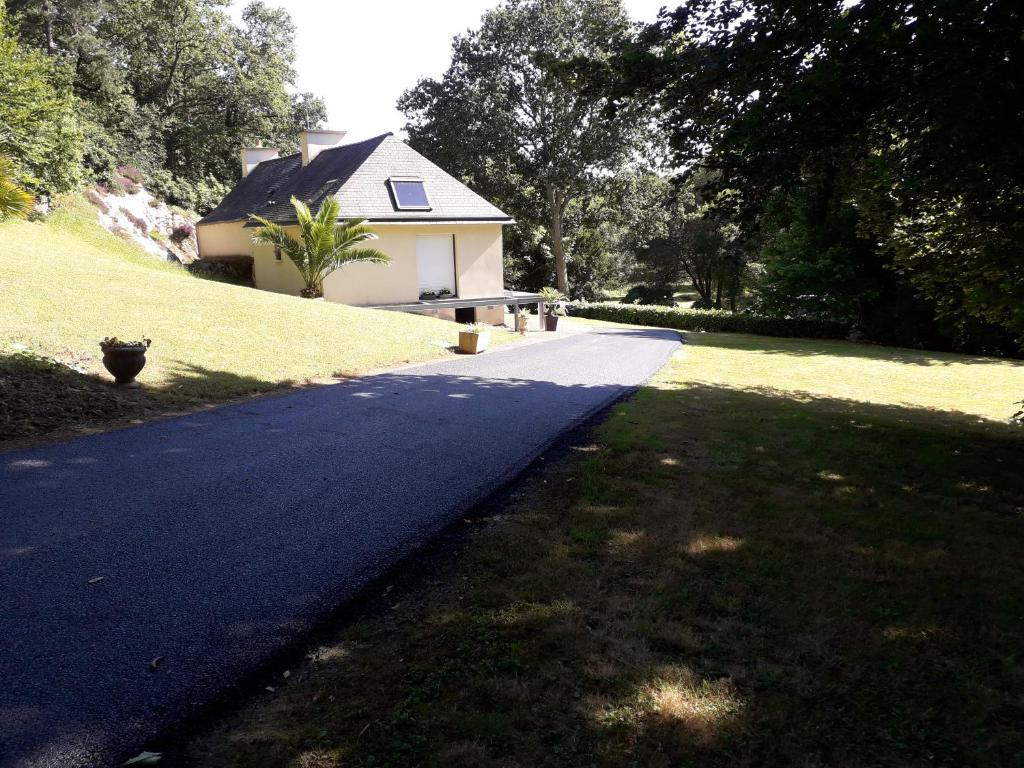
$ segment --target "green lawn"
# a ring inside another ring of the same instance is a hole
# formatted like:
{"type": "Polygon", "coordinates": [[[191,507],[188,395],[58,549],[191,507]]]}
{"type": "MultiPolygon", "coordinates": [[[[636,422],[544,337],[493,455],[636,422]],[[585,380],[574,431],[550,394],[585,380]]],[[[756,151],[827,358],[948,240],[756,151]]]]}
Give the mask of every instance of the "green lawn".
{"type": "MultiPolygon", "coordinates": [[[[451,354],[459,328],[453,323],[412,315],[359,309],[247,289],[191,277],[180,268],[159,262],[97,225],[93,207],[74,197],[43,223],[9,222],[0,225],[0,378],[7,403],[0,413],[0,439],[38,434],[61,427],[61,412],[68,412],[68,424],[97,422],[217,401],[451,354]],[[124,338],[150,337],[153,342],[143,374],[144,392],[138,395],[113,393],[98,381],[61,369],[44,376],[38,364],[12,352],[12,344],[25,345],[31,352],[62,360],[109,380],[101,365],[100,339],[115,335],[124,338]],[[13,414],[14,395],[35,405],[13,414]],[[49,416],[29,411],[54,405],[49,416]]],[[[497,332],[493,343],[512,341],[515,334],[497,332]]]]}
{"type": "Polygon", "coordinates": [[[282,668],[267,673],[272,688],[181,747],[187,765],[206,766],[699,766],[1009,766],[1024,763],[1024,429],[1001,422],[1024,392],[1024,365],[851,344],[689,333],[685,347],[637,397],[617,407],[605,423],[496,504],[489,519],[468,525],[464,549],[413,584],[382,591],[381,610],[335,628],[285,680],[282,668]]]}

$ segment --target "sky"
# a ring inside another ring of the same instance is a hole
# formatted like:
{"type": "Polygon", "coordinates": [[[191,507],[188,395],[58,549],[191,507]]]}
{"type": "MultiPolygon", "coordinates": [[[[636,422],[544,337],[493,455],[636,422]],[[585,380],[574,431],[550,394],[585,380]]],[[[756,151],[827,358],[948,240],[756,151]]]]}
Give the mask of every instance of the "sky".
{"type": "MultiPolygon", "coordinates": [[[[478,25],[482,14],[499,0],[269,0],[268,4],[287,9],[297,28],[297,58],[298,90],[309,91],[325,99],[328,110],[327,128],[350,132],[345,141],[356,141],[390,131],[400,135],[405,119],[394,105],[401,94],[421,78],[441,76],[449,64],[452,37],[478,25]]],[[[634,21],[654,21],[661,6],[672,4],[667,0],[624,0],[624,4],[634,21]]],[[[245,0],[232,0],[231,13],[239,21],[245,0]]]]}

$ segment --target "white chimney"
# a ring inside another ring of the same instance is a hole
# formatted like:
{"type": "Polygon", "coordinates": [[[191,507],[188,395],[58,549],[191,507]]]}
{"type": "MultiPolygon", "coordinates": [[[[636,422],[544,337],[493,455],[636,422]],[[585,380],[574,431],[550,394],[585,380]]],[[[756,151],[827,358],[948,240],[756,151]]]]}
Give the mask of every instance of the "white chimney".
{"type": "Polygon", "coordinates": [[[320,152],[340,145],[347,132],[343,131],[319,130],[308,130],[300,132],[299,136],[302,158],[302,166],[308,165],[320,152]]]}
{"type": "Polygon", "coordinates": [[[259,147],[252,147],[242,148],[240,152],[242,169],[242,178],[246,177],[259,163],[279,157],[279,151],[276,149],[258,146],[259,147]]]}

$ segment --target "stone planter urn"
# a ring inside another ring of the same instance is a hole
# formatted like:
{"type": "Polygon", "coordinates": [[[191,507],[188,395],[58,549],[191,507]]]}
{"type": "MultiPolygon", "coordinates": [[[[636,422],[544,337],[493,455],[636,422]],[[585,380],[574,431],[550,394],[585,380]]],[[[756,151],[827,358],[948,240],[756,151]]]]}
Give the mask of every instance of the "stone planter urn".
{"type": "Polygon", "coordinates": [[[102,362],[104,366],[113,377],[117,386],[127,388],[137,388],[141,385],[134,379],[142,370],[146,363],[146,352],[151,342],[148,338],[140,341],[125,342],[113,337],[105,339],[100,344],[103,354],[102,362]]]}

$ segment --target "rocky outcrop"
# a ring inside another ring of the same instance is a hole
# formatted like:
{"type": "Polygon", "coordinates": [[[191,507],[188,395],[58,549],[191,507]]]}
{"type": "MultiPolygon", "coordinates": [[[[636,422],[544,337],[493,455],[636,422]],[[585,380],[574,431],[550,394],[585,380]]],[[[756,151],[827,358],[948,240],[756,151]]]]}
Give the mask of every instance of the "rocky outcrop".
{"type": "Polygon", "coordinates": [[[169,205],[151,193],[142,184],[134,184],[128,189],[115,191],[101,185],[90,188],[85,195],[97,209],[99,221],[106,229],[137,244],[154,257],[178,262],[187,266],[198,260],[198,251],[195,233],[195,223],[198,217],[177,207],[169,205]]]}

